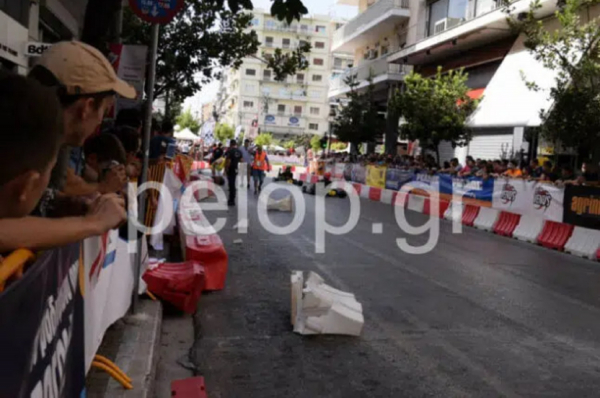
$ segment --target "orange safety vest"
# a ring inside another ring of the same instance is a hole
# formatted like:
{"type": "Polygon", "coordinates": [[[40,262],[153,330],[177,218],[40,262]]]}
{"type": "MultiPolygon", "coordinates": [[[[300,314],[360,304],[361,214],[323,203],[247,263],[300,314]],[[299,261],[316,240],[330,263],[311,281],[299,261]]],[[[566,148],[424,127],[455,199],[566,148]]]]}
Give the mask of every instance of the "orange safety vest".
{"type": "Polygon", "coordinates": [[[261,170],[265,171],[267,170],[266,157],[266,152],[263,151],[262,153],[256,152],[255,156],[254,157],[253,169],[261,170]]]}

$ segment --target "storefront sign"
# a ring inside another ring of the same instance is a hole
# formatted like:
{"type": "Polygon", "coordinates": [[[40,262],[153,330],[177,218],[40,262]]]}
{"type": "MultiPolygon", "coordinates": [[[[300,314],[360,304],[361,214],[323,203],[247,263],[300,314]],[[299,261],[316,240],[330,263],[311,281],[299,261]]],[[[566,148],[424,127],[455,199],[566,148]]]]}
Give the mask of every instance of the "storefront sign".
{"type": "Polygon", "coordinates": [[[266,115],[265,118],[265,124],[276,124],[276,120],[275,116],[271,115],[266,115]]]}
{"type": "Polygon", "coordinates": [[[288,125],[290,126],[297,127],[300,125],[300,121],[298,117],[291,117],[290,116],[288,125]]]}
{"type": "Polygon", "coordinates": [[[45,51],[52,47],[52,44],[47,43],[33,42],[27,42],[25,48],[25,55],[31,57],[38,57],[42,55],[45,51]]]}
{"type": "Polygon", "coordinates": [[[587,228],[596,229],[600,229],[600,187],[578,186],[569,185],[565,187],[564,200],[564,222],[570,224],[587,228]]]}

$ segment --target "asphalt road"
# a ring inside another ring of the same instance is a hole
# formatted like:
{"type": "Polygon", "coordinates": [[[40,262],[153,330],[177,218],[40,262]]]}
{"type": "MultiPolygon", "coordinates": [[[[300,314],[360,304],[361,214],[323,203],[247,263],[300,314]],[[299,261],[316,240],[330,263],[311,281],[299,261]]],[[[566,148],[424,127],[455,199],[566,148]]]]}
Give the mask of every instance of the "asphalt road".
{"type": "MultiPolygon", "coordinates": [[[[231,228],[236,223],[237,209],[209,214],[209,218],[228,216],[228,225],[220,232],[230,256],[227,289],[203,296],[194,321],[196,337],[192,355],[199,372],[205,376],[209,398],[269,398],[448,397],[600,397],[600,264],[466,227],[462,234],[452,234],[451,224],[442,220],[438,245],[429,254],[407,254],[399,249],[395,239],[408,236],[396,225],[392,206],[362,200],[359,224],[347,235],[327,236],[325,254],[315,254],[315,197],[306,195],[306,217],[300,228],[292,235],[276,236],[264,231],[257,218],[255,196],[249,196],[249,234],[241,235],[231,228]],[[303,337],[291,331],[289,275],[292,270],[318,271],[333,287],[354,293],[364,308],[365,326],[361,337],[325,336],[303,337]],[[382,223],[383,234],[373,234],[373,224],[382,223]],[[241,245],[232,241],[242,238],[241,245]]],[[[349,216],[349,199],[327,198],[326,221],[341,226],[349,216]]],[[[290,223],[293,213],[269,212],[275,225],[290,223]]],[[[414,226],[427,221],[422,214],[407,212],[407,220],[414,226]]],[[[427,242],[426,233],[408,238],[413,245],[427,242]]]]}

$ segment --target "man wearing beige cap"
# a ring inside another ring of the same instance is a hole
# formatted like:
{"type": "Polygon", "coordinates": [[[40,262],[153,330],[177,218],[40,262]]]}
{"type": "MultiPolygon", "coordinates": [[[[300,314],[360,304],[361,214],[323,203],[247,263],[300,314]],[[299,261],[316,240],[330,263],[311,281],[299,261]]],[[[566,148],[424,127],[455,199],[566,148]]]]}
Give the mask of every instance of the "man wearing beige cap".
{"type": "Polygon", "coordinates": [[[0,220],[0,231],[10,227],[10,234],[0,237],[0,247],[7,249],[26,247],[31,249],[50,248],[82,240],[90,236],[99,235],[124,223],[127,219],[123,199],[109,190],[112,183],[119,189],[123,188],[124,182],[118,170],[114,172],[114,176],[109,184],[89,184],[75,174],[71,168],[67,173],[70,148],[80,148],[86,139],[94,133],[100,124],[106,112],[113,106],[115,93],[130,99],[135,97],[135,90],[117,77],[109,62],[98,50],[79,42],[62,42],[55,45],[43,55],[31,72],[30,77],[47,86],[56,88],[57,94],[63,109],[64,141],[63,159],[58,161],[53,171],[53,175],[59,175],[64,182],[52,181],[40,206],[39,213],[43,215],[51,215],[63,217],[56,219],[45,219],[33,216],[19,219],[18,223],[9,224],[13,220],[0,220]],[[68,199],[64,193],[70,190],[83,195],[98,193],[103,194],[94,201],[76,209],[75,203],[85,203],[79,199],[71,200],[67,206],[67,212],[62,212],[68,199]],[[76,215],[76,217],[64,217],[68,215],[76,215]]]}

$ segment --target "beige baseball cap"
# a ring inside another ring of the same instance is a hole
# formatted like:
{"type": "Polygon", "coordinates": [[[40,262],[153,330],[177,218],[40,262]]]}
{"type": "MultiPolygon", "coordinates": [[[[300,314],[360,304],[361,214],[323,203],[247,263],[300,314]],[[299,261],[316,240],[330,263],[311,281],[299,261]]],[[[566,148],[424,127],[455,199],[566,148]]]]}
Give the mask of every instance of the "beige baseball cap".
{"type": "Polygon", "coordinates": [[[119,79],[111,64],[101,52],[92,46],[76,41],[56,43],[44,53],[37,64],[49,69],[65,88],[68,95],[82,95],[113,91],[125,98],[134,99],[136,95],[136,90],[124,81],[119,79]]]}

